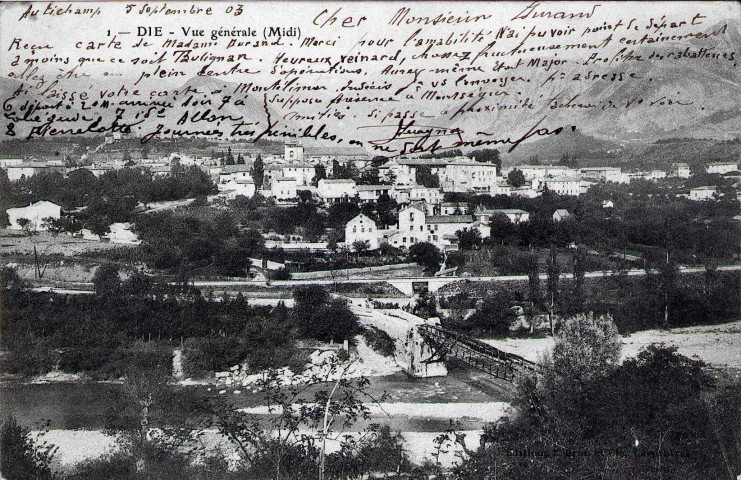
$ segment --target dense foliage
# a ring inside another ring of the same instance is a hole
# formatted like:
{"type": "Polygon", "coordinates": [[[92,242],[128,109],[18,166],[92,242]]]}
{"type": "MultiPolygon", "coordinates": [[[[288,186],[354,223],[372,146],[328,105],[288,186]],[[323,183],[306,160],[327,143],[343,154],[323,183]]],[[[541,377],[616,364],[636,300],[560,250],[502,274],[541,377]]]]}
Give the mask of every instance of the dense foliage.
{"type": "Polygon", "coordinates": [[[61,206],[67,211],[82,209],[74,216],[81,222],[87,224],[125,222],[133,221],[135,212],[140,205],[145,205],[157,201],[182,199],[211,194],[215,191],[215,187],[208,174],[197,167],[183,167],[175,165],[168,176],[157,179],[144,169],[125,168],[108,172],[98,177],[85,168],[74,170],[65,176],[57,172],[43,173],[11,182],[4,173],[0,174],[0,189],[3,193],[4,208],[27,205],[40,200],[51,201],[61,206]]]}
{"type": "Polygon", "coordinates": [[[27,375],[43,374],[56,368],[71,373],[86,372],[94,376],[106,378],[121,376],[136,343],[143,341],[162,348],[149,350],[149,357],[170,359],[174,346],[185,340],[185,355],[196,372],[247,362],[255,368],[286,364],[293,354],[293,325],[285,308],[251,307],[243,297],[210,298],[189,287],[156,283],[148,289],[132,288],[143,283],[137,274],[131,277],[117,289],[109,289],[112,283],[111,274],[107,273],[106,288],[95,295],[57,295],[26,290],[7,274],[3,296],[2,348],[7,351],[2,366],[3,372],[27,375]]]}
{"type": "Polygon", "coordinates": [[[223,276],[245,276],[249,271],[251,265],[250,258],[257,256],[263,251],[264,241],[261,235],[253,229],[240,230],[233,216],[226,212],[211,216],[199,217],[168,212],[140,215],[137,221],[136,229],[143,243],[141,249],[149,265],[158,269],[167,269],[178,272],[191,272],[197,270],[209,269],[223,276]]]}
{"type": "Polygon", "coordinates": [[[705,202],[691,201],[676,195],[688,191],[675,186],[639,181],[624,185],[607,184],[594,186],[586,194],[576,197],[548,193],[533,199],[520,197],[459,194],[446,194],[446,201],[469,202],[472,210],[480,205],[488,208],[521,209],[530,213],[530,221],[514,225],[499,215],[492,218],[490,243],[523,246],[564,246],[573,243],[607,251],[620,252],[626,250],[642,254],[649,261],[655,260],[666,249],[673,251],[683,263],[698,263],[710,258],[732,258],[740,253],[741,233],[734,218],[741,210],[728,180],[715,174],[690,177],[685,188],[696,185],[718,185],[725,195],[722,200],[705,202]],[[553,221],[553,213],[558,209],[565,209],[573,215],[566,220],[553,221]],[[605,201],[613,202],[613,207],[602,207],[605,201]]]}
{"type": "Polygon", "coordinates": [[[678,355],[674,347],[650,346],[636,357],[625,361],[622,365],[602,370],[602,374],[588,378],[564,375],[558,370],[546,372],[554,381],[524,382],[517,396],[518,415],[486,428],[480,448],[455,471],[460,478],[475,479],[490,477],[496,472],[497,478],[508,479],[552,478],[563,479],[597,477],[611,479],[634,478],[686,479],[691,478],[730,478],[728,474],[741,468],[741,452],[734,440],[741,432],[737,416],[740,400],[735,389],[719,385],[704,370],[701,362],[678,355]]]}
{"type": "Polygon", "coordinates": [[[342,341],[354,337],[360,330],[358,319],[343,300],[330,298],[327,292],[321,286],[310,286],[299,287],[294,290],[294,314],[300,335],[325,341],[342,341]]]}

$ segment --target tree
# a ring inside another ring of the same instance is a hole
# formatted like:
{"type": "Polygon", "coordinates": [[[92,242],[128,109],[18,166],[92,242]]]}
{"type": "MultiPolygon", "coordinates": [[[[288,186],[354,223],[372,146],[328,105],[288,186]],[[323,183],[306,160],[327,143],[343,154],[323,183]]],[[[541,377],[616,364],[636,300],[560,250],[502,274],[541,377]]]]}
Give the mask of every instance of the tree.
{"type": "Polygon", "coordinates": [[[245,165],[245,160],[241,153],[239,153],[237,157],[236,164],[239,165],[245,165]]]}
{"type": "Polygon", "coordinates": [[[219,274],[232,277],[240,277],[248,275],[251,264],[251,261],[248,256],[249,252],[244,248],[240,247],[234,240],[230,240],[217,250],[214,256],[214,264],[219,274]]]}
{"type": "Polygon", "coordinates": [[[225,161],[226,165],[235,165],[235,160],[231,150],[231,147],[228,147],[228,150],[226,155],[226,159],[225,161]]]}
{"type": "Polygon", "coordinates": [[[585,283],[586,253],[583,247],[579,246],[574,252],[573,261],[573,282],[572,301],[575,308],[579,313],[583,309],[585,297],[584,286],[585,283]]]}
{"type": "Polygon", "coordinates": [[[496,291],[494,294],[487,296],[481,305],[471,316],[466,319],[465,323],[467,327],[487,332],[488,335],[501,336],[506,336],[509,332],[510,326],[516,321],[516,314],[513,310],[508,296],[502,292],[496,291]]]}
{"type": "Polygon", "coordinates": [[[330,300],[309,315],[306,321],[299,325],[299,332],[304,336],[324,341],[332,341],[340,342],[344,340],[353,338],[360,330],[358,319],[343,300],[336,299],[330,300]]]}
{"type": "Polygon", "coordinates": [[[255,188],[259,189],[263,188],[264,178],[264,165],[262,157],[259,153],[255,159],[252,165],[251,172],[252,177],[255,184],[255,188]]]}
{"type": "Polygon", "coordinates": [[[666,253],[666,259],[661,268],[659,285],[663,304],[664,315],[663,316],[662,327],[668,328],[670,323],[670,311],[676,295],[677,286],[678,268],[674,260],[668,251],[666,253]]]}
{"type": "Polygon", "coordinates": [[[538,259],[536,254],[532,253],[527,257],[528,279],[528,286],[530,306],[530,315],[531,333],[534,333],[534,319],[536,308],[540,302],[540,283],[538,263],[538,259]]]}
{"type": "Polygon", "coordinates": [[[99,215],[95,215],[86,220],[86,226],[90,231],[93,234],[101,238],[106,235],[110,231],[110,227],[111,221],[107,216],[99,215]]]}
{"type": "Polygon", "coordinates": [[[561,327],[556,337],[556,341],[552,352],[552,370],[557,376],[570,381],[585,381],[606,375],[619,363],[622,345],[621,337],[613,320],[610,315],[602,315],[596,318],[591,314],[579,314],[566,320],[561,327]]]}
{"type": "Polygon", "coordinates": [[[153,284],[152,278],[141,271],[136,271],[131,274],[131,276],[123,282],[123,290],[132,295],[147,295],[151,293],[153,284]]]}
{"type": "Polygon", "coordinates": [[[329,296],[327,292],[323,287],[316,285],[309,285],[296,288],[293,290],[294,306],[293,312],[298,322],[306,322],[312,313],[328,302],[329,296]]]}
{"type": "Polygon", "coordinates": [[[547,259],[547,288],[549,299],[549,321],[551,334],[555,335],[553,316],[556,302],[558,298],[559,292],[560,268],[555,247],[551,245],[548,258],[547,259]]]}
{"type": "Polygon", "coordinates": [[[42,226],[48,231],[55,237],[64,231],[64,225],[60,218],[49,217],[45,217],[42,221],[42,226]]]}
{"type": "Polygon", "coordinates": [[[353,242],[352,247],[353,245],[353,250],[358,253],[359,257],[365,254],[370,248],[370,242],[367,240],[357,240],[353,242]]]}
{"type": "Polygon", "coordinates": [[[476,248],[480,246],[482,242],[480,230],[473,228],[470,229],[466,228],[458,231],[457,230],[455,234],[458,239],[459,247],[463,250],[471,250],[476,248]]]}
{"type": "Polygon", "coordinates": [[[118,293],[121,285],[118,266],[111,263],[102,263],[97,269],[93,277],[93,282],[96,294],[99,295],[110,295],[118,293]]]}
{"type": "Polygon", "coordinates": [[[523,172],[516,168],[510,171],[508,175],[508,179],[510,183],[513,187],[518,188],[526,184],[526,179],[523,172]]]}
{"type": "Polygon", "coordinates": [[[426,273],[431,274],[439,270],[443,260],[443,256],[439,249],[433,244],[426,242],[419,242],[411,246],[409,250],[409,260],[422,266],[426,273]]]}
{"type": "Polygon", "coordinates": [[[148,470],[150,461],[158,454],[165,453],[161,450],[170,446],[177,446],[177,441],[169,438],[177,437],[178,431],[168,420],[175,419],[186,411],[179,403],[183,398],[175,396],[169,384],[172,368],[171,348],[140,342],[122,350],[119,368],[124,380],[123,386],[109,405],[105,421],[106,430],[114,433],[120,438],[120,443],[127,455],[134,458],[136,463],[136,470],[140,472],[148,470]],[[152,432],[152,418],[161,418],[163,433],[159,436],[152,432]],[[175,445],[168,445],[171,441],[175,445]]]}
{"type": "Polygon", "coordinates": [[[485,163],[495,163],[497,170],[497,172],[501,171],[501,163],[500,152],[496,149],[483,149],[472,151],[470,154],[475,161],[485,163]]]}
{"type": "Polygon", "coordinates": [[[52,461],[57,448],[47,443],[37,444],[32,437],[29,429],[18,425],[14,417],[8,415],[0,428],[0,465],[2,478],[9,480],[25,480],[30,479],[41,480],[54,478],[51,467],[52,461]]]}
{"type": "Polygon", "coordinates": [[[21,228],[28,236],[32,236],[36,234],[36,229],[34,223],[30,219],[26,218],[18,218],[17,223],[21,228]]]}
{"type": "Polygon", "coordinates": [[[426,165],[418,165],[415,170],[415,178],[417,183],[426,187],[431,188],[440,188],[440,183],[439,178],[437,174],[433,174],[430,167],[426,165]]]}
{"type": "Polygon", "coordinates": [[[509,243],[516,240],[517,236],[517,227],[504,213],[498,213],[490,217],[490,237],[491,241],[495,241],[502,244],[509,243]]]}

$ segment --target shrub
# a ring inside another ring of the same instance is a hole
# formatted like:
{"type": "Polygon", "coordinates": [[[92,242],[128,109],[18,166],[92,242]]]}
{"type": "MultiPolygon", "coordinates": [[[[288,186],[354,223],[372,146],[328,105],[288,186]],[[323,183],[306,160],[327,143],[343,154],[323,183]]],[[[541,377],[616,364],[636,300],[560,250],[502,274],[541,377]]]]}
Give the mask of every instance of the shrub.
{"type": "Polygon", "coordinates": [[[393,357],[395,353],[395,340],[384,331],[372,326],[368,326],[363,328],[362,335],[369,346],[378,353],[385,356],[393,357]]]}
{"type": "Polygon", "coordinates": [[[420,242],[411,246],[409,250],[409,260],[422,266],[426,273],[430,274],[435,272],[439,269],[443,259],[443,256],[439,249],[433,244],[425,242],[420,242]]]}
{"type": "Polygon", "coordinates": [[[200,337],[186,340],[184,344],[183,357],[183,368],[186,375],[191,376],[200,376],[215,371],[222,371],[242,362],[246,359],[248,354],[247,350],[238,339],[230,337],[200,337]]]}
{"type": "Polygon", "coordinates": [[[291,272],[286,267],[282,267],[272,272],[271,275],[273,280],[289,280],[291,277],[291,272]]]}
{"type": "Polygon", "coordinates": [[[121,284],[118,267],[114,264],[108,263],[102,263],[96,270],[93,279],[96,294],[103,295],[116,293],[119,291],[121,284]]]}
{"type": "Polygon", "coordinates": [[[2,470],[2,478],[9,480],[23,480],[32,479],[41,480],[53,478],[51,467],[55,449],[52,445],[47,444],[37,445],[31,436],[29,429],[18,425],[13,416],[8,416],[0,428],[0,466],[2,470]]]}
{"type": "Polygon", "coordinates": [[[299,331],[304,336],[324,341],[341,341],[351,338],[356,335],[359,330],[358,320],[354,313],[350,310],[344,302],[340,300],[332,300],[322,305],[316,309],[309,315],[305,315],[299,325],[299,331]]]}

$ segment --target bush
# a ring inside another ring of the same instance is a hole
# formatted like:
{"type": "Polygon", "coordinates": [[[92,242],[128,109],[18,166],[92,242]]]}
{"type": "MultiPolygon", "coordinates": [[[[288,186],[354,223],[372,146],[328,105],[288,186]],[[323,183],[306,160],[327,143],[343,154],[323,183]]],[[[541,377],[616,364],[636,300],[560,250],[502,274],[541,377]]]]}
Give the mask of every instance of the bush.
{"type": "Polygon", "coordinates": [[[56,363],[56,353],[52,349],[49,339],[22,336],[24,337],[7,338],[3,338],[3,344],[7,351],[2,358],[2,371],[6,373],[30,376],[41,374],[51,371],[56,363]]]}
{"type": "Polygon", "coordinates": [[[395,340],[384,331],[372,326],[368,326],[363,328],[362,335],[369,346],[378,353],[385,356],[393,357],[395,353],[395,340]]]}
{"type": "Polygon", "coordinates": [[[596,318],[591,314],[579,314],[566,320],[558,332],[552,355],[553,367],[559,376],[575,379],[592,379],[607,373],[619,362],[622,345],[620,335],[610,315],[604,315],[596,318]]]}
{"type": "Polygon", "coordinates": [[[286,267],[282,267],[270,273],[273,280],[289,280],[291,277],[291,272],[286,267]]]}
{"type": "Polygon", "coordinates": [[[439,269],[443,259],[443,256],[439,249],[433,244],[425,242],[420,242],[411,246],[409,250],[409,260],[422,266],[426,273],[430,274],[434,273],[439,269]]]}
{"type": "Polygon", "coordinates": [[[97,268],[93,278],[94,285],[96,294],[102,295],[118,293],[121,286],[121,284],[118,267],[114,264],[108,263],[103,263],[97,268]]]}
{"type": "Polygon", "coordinates": [[[55,451],[54,446],[47,444],[37,445],[30,435],[29,429],[19,426],[12,416],[8,416],[0,428],[0,466],[2,470],[2,478],[9,480],[26,480],[30,479],[41,480],[54,478],[52,474],[51,465],[55,451]]]}
{"type": "Polygon", "coordinates": [[[232,337],[200,337],[186,340],[184,344],[183,355],[183,368],[186,376],[201,376],[216,371],[223,371],[244,361],[249,353],[240,340],[232,337]]]}
{"type": "Polygon", "coordinates": [[[320,306],[309,315],[304,316],[303,320],[299,324],[299,331],[303,336],[313,338],[324,341],[342,341],[346,339],[350,339],[358,333],[360,327],[356,316],[342,300],[332,300],[320,306]]]}
{"type": "Polygon", "coordinates": [[[462,327],[495,336],[506,336],[516,319],[516,315],[512,308],[511,301],[508,296],[497,291],[495,294],[486,298],[478,309],[469,317],[464,322],[462,327]]]}

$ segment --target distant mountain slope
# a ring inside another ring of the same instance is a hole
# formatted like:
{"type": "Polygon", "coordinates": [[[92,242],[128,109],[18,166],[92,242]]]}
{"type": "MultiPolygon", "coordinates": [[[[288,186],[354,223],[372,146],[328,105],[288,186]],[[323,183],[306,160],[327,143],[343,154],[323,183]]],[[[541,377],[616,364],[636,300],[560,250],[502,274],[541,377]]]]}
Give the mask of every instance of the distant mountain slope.
{"type": "MultiPolygon", "coordinates": [[[[583,132],[599,138],[619,140],[653,140],[678,136],[727,140],[738,137],[741,129],[741,75],[736,61],[707,58],[687,60],[650,60],[649,56],[655,51],[662,55],[677,54],[689,47],[691,51],[712,47],[711,52],[728,51],[738,53],[741,37],[738,23],[728,23],[725,36],[654,44],[634,48],[633,56],[642,56],[642,61],[617,62],[607,69],[601,64],[587,66],[572,60],[548,70],[532,68],[514,71],[530,80],[518,83],[519,95],[512,100],[492,100],[484,103],[512,103],[521,98],[539,99],[534,110],[507,109],[490,112],[488,123],[481,125],[481,118],[463,114],[452,121],[448,118],[439,118],[434,121],[448,127],[459,127],[466,131],[501,132],[507,136],[523,133],[540,118],[547,117],[542,125],[551,128],[575,125],[583,132]],[[582,79],[591,71],[606,74],[608,78],[623,74],[624,81],[591,80],[547,82],[548,77],[556,71],[568,80],[579,74],[582,79]],[[572,99],[571,104],[595,104],[599,108],[550,108],[542,99],[557,98],[562,106],[572,99]],[[642,105],[625,108],[626,102],[643,98],[642,105]],[[627,72],[634,72],[642,81],[625,80],[627,72]],[[610,101],[619,108],[611,108],[610,101]]],[[[704,29],[708,32],[720,29],[721,24],[704,29]]],[[[454,111],[465,103],[461,100],[449,110],[454,111]]],[[[493,85],[484,90],[490,92],[497,90],[493,85]]]]}

